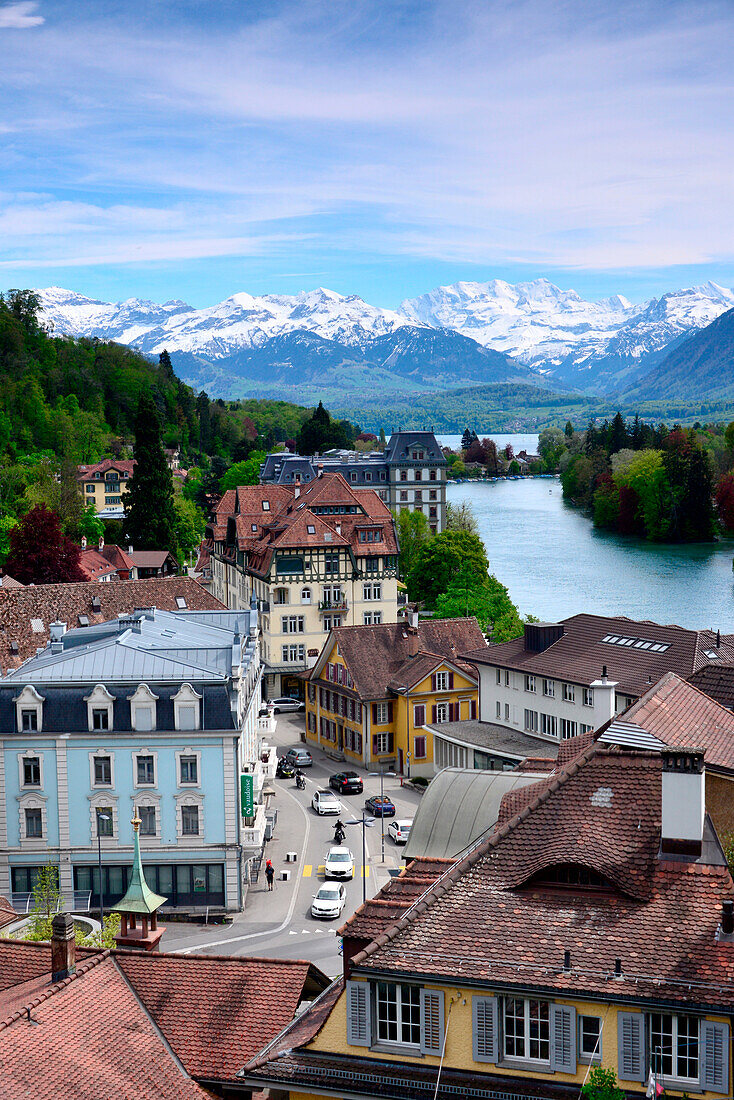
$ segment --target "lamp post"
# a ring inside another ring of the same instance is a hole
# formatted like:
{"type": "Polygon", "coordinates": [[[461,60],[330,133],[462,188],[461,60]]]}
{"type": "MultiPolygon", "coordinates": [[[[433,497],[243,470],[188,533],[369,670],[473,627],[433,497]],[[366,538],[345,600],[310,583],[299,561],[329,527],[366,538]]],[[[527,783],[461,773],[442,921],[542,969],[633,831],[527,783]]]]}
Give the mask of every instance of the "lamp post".
{"type": "Polygon", "coordinates": [[[382,804],[384,795],[384,776],[395,777],[396,773],[393,771],[384,771],[381,763],[379,773],[371,772],[367,774],[374,776],[379,775],[380,780],[381,822],[381,861],[384,865],[385,859],[385,839],[384,816],[384,808],[382,804]]]}
{"type": "Polygon", "coordinates": [[[354,819],[344,823],[349,826],[362,825],[362,862],[363,905],[366,901],[366,827],[372,827],[374,823],[374,817],[367,818],[366,814],[366,810],[363,806],[361,819],[354,819]]]}
{"type": "Polygon", "coordinates": [[[100,924],[101,928],[100,939],[101,944],[103,941],[104,909],[102,871],[101,836],[101,821],[111,821],[111,815],[97,811],[97,817],[98,860],[99,884],[100,916],[100,924]]]}

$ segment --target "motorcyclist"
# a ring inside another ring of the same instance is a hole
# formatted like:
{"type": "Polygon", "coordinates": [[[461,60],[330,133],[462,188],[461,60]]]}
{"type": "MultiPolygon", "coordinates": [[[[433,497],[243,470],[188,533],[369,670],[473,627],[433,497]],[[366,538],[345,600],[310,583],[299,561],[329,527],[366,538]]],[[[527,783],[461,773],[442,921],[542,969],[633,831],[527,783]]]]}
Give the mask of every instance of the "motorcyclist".
{"type": "Polygon", "coordinates": [[[296,774],[295,778],[297,789],[301,790],[305,789],[306,784],[304,776],[300,770],[296,770],[296,774]]]}
{"type": "Polygon", "coordinates": [[[338,819],[334,826],[335,842],[339,845],[342,843],[345,837],[345,827],[343,822],[339,819],[338,819]]]}

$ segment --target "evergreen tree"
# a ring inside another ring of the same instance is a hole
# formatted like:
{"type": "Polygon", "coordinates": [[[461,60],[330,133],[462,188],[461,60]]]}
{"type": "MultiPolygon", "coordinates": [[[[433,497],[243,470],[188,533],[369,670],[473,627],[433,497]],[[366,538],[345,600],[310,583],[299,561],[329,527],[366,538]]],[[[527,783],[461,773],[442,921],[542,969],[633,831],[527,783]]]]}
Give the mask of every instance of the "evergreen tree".
{"type": "Polygon", "coordinates": [[[135,445],[134,454],[136,463],[125,500],[124,539],[138,550],[168,550],[176,554],[175,526],[176,520],[173,504],[173,483],[162,446],[160,424],[155,404],[149,394],[142,394],[139,403],[135,426],[135,445]]]}
{"type": "Polygon", "coordinates": [[[298,454],[311,455],[323,452],[333,448],[343,448],[350,447],[354,441],[355,433],[349,421],[333,421],[321,401],[311,417],[303,423],[296,440],[298,454]]]}
{"type": "Polygon", "coordinates": [[[640,450],[643,444],[642,431],[642,427],[638,413],[634,418],[631,434],[631,446],[633,450],[640,450]]]}
{"type": "Polygon", "coordinates": [[[199,448],[202,453],[209,453],[209,446],[211,437],[210,408],[210,401],[206,392],[202,391],[198,396],[196,402],[196,407],[199,423],[199,448]]]}
{"type": "Polygon", "coordinates": [[[175,381],[175,376],[169,353],[164,349],[159,356],[159,367],[167,383],[175,381]]]}
{"type": "Polygon", "coordinates": [[[566,423],[564,430],[564,433],[567,439],[571,439],[573,437],[574,431],[573,425],[569,419],[566,423]]]}
{"type": "Polygon", "coordinates": [[[464,431],[462,436],[461,443],[461,449],[464,451],[468,450],[472,442],[472,434],[471,430],[467,427],[464,431]]]}
{"type": "Polygon", "coordinates": [[[383,451],[386,449],[387,443],[384,428],[381,427],[379,431],[379,439],[378,443],[379,449],[383,451]]]}
{"type": "Polygon", "coordinates": [[[624,419],[618,410],[612,421],[610,430],[609,449],[609,455],[614,454],[629,446],[630,439],[624,419]]]}

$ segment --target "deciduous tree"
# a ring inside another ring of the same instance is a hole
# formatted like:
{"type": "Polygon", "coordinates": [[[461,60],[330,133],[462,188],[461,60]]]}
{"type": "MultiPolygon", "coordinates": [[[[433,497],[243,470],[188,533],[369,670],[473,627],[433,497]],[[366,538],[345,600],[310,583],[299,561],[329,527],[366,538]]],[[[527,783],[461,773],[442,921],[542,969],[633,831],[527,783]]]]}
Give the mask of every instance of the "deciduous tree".
{"type": "Polygon", "coordinates": [[[448,590],[453,579],[464,569],[476,578],[478,584],[486,583],[488,563],[483,543],[477,535],[464,531],[445,531],[426,542],[419,550],[407,578],[408,589],[411,599],[423,601],[430,607],[434,607],[439,596],[448,590]]]}
{"type": "Polygon", "coordinates": [[[23,584],[43,584],[85,580],[85,576],[80,567],[80,548],[63,533],[59,516],[41,503],[31,509],[9,533],[10,550],[5,563],[5,571],[23,584]]]}

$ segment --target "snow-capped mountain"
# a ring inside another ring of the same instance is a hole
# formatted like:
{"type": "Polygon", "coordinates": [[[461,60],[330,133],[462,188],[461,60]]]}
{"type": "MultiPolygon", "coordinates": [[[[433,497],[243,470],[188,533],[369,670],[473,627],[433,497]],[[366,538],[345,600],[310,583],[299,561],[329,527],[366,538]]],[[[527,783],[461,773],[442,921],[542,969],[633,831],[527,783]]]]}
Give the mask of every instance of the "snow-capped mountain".
{"type": "Polygon", "coordinates": [[[307,332],[341,347],[351,363],[357,348],[370,363],[382,356],[380,367],[397,373],[395,356],[414,362],[413,379],[435,386],[438,378],[475,377],[487,362],[486,382],[504,380],[508,370],[498,361],[483,360],[476,345],[515,360],[521,374],[562,387],[612,393],[629,386],[653,369],[675,344],[734,307],[734,291],[711,282],[634,305],[620,294],[592,303],[571,290],[563,290],[544,279],[512,285],[499,279],[487,283],[459,282],[403,302],[398,312],[373,306],[355,295],[346,296],[321,288],[290,296],[237,293],[215,305],[200,310],[178,300],[160,304],[138,299],[108,304],[56,287],[38,290],[46,319],[58,334],[99,337],[135,346],[152,356],[166,348],[173,356],[195,357],[199,364],[216,364],[219,378],[241,374],[267,362],[272,346],[274,364],[283,351],[276,339],[307,332]],[[436,341],[411,339],[438,330],[443,335],[436,341]],[[464,344],[451,343],[450,334],[462,336],[464,344]],[[466,358],[465,371],[455,365],[466,358]],[[407,352],[412,343],[421,350],[407,352]]]}

